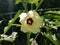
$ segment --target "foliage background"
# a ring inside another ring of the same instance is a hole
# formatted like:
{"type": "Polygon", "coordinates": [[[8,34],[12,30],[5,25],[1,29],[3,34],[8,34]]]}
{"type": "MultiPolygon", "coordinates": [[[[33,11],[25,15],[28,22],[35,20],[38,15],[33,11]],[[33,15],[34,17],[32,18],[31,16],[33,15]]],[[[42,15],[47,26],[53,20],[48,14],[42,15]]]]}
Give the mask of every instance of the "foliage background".
{"type": "MultiPolygon", "coordinates": [[[[8,21],[13,18],[17,11],[20,10],[24,10],[24,8],[22,4],[22,2],[16,5],[15,4],[15,0],[12,2],[11,6],[8,5],[10,5],[8,0],[0,0],[0,20],[3,20],[2,24],[0,24],[0,33],[4,33],[3,32],[4,27],[8,25],[8,21]],[[16,12],[12,14],[11,13],[11,12],[16,12]],[[9,13],[9,14],[8,15],[8,13],[9,13]]],[[[6,34],[10,35],[13,31],[14,31],[18,32],[18,36],[14,42],[13,43],[5,41],[1,42],[0,44],[3,45],[26,45],[27,41],[26,43],[26,34],[24,34],[24,33],[20,31],[20,27],[17,27],[17,28],[14,26],[12,26],[8,32],[6,34]]],[[[39,8],[38,10],[42,8],[45,9],[49,9],[49,11],[52,7],[53,9],[51,10],[60,10],[60,6],[59,3],[60,5],[60,0],[44,0],[42,4],[39,8]],[[57,9],[54,9],[55,8],[57,9]]],[[[36,39],[39,45],[44,45],[45,43],[45,38],[47,42],[47,45],[49,45],[49,43],[52,43],[52,45],[54,45],[51,41],[45,37],[40,34],[37,38],[38,39],[36,39]]],[[[55,29],[51,29],[52,33],[56,34],[57,38],[60,40],[60,35],[59,37],[60,33],[60,28],[59,26],[57,32],[55,29]]],[[[32,8],[30,6],[32,5],[28,3],[27,5],[27,9],[30,10],[32,8]]],[[[42,32],[46,32],[46,28],[41,28],[43,29],[42,32]]],[[[19,23],[20,24],[18,20],[20,19],[18,18],[15,22],[15,23],[19,23]]],[[[31,37],[35,37],[37,35],[32,34],[31,37]]],[[[37,8],[36,7],[33,3],[33,9],[37,8]]],[[[43,12],[42,10],[42,13],[46,11],[48,10],[44,10],[43,12]]],[[[43,15],[45,14],[40,14],[43,15]]],[[[13,0],[11,0],[11,1],[12,1],[13,0]]],[[[39,14],[39,11],[38,12],[39,14]]]]}

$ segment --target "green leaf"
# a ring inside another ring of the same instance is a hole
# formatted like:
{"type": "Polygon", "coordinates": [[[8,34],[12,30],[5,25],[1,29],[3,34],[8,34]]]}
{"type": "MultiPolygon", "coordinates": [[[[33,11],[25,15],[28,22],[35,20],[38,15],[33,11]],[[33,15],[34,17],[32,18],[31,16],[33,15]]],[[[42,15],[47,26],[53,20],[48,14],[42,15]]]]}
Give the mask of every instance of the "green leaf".
{"type": "Polygon", "coordinates": [[[50,40],[53,44],[58,45],[60,45],[60,41],[55,37],[57,36],[50,34],[52,33],[42,33],[41,31],[42,36],[43,35],[50,40]]]}
{"type": "Polygon", "coordinates": [[[50,14],[45,14],[43,17],[46,19],[50,19],[54,17],[54,15],[50,14]]]}
{"type": "Polygon", "coordinates": [[[53,18],[59,20],[60,20],[60,16],[58,15],[50,14],[46,14],[43,16],[45,19],[49,19],[53,18]]]}
{"type": "Polygon", "coordinates": [[[9,30],[12,25],[19,16],[21,12],[20,9],[16,15],[15,15],[13,19],[9,21],[8,26],[7,25],[4,29],[4,34],[9,30]]]}
{"type": "Polygon", "coordinates": [[[48,11],[46,12],[44,13],[51,13],[60,15],[60,11],[48,11]]]}
{"type": "Polygon", "coordinates": [[[15,4],[18,4],[23,1],[21,0],[15,0],[15,4]]]}
{"type": "Polygon", "coordinates": [[[39,1],[37,0],[28,0],[28,3],[33,4],[39,1]]]}
{"type": "Polygon", "coordinates": [[[37,0],[35,4],[38,8],[38,6],[39,4],[37,0]]]}
{"type": "Polygon", "coordinates": [[[55,20],[56,19],[60,19],[60,16],[56,15],[54,15],[55,20]]]}
{"type": "Polygon", "coordinates": [[[60,22],[54,22],[54,23],[58,28],[60,26],[60,22]]]}

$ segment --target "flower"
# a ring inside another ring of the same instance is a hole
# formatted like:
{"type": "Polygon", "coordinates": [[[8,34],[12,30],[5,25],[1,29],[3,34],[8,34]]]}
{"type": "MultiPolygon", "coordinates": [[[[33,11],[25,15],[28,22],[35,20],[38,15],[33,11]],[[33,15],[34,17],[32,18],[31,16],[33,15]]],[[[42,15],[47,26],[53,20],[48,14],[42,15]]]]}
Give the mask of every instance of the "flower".
{"type": "Polygon", "coordinates": [[[0,25],[3,21],[2,19],[0,22],[0,25]]]}
{"type": "Polygon", "coordinates": [[[21,13],[20,17],[19,15],[20,18],[19,23],[20,21],[22,25],[21,26],[21,31],[25,32],[23,33],[30,32],[31,32],[35,34],[38,32],[40,32],[40,29],[39,29],[43,24],[43,20],[35,10],[31,10],[27,13],[21,13]]]}
{"type": "Polygon", "coordinates": [[[33,38],[31,38],[30,41],[31,45],[38,45],[37,41],[33,38]]]}
{"type": "Polygon", "coordinates": [[[9,36],[10,35],[1,34],[0,42],[1,41],[5,41],[3,40],[12,42],[16,39],[17,35],[17,32],[11,32],[13,33],[9,36]]]}

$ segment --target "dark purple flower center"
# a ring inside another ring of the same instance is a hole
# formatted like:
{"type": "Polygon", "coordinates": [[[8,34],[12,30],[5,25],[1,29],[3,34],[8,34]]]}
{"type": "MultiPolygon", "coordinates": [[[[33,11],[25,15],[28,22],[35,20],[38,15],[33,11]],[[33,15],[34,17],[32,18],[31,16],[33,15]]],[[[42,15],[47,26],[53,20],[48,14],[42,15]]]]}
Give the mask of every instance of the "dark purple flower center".
{"type": "Polygon", "coordinates": [[[32,18],[28,18],[27,20],[27,24],[32,25],[33,23],[33,19],[32,18]]]}

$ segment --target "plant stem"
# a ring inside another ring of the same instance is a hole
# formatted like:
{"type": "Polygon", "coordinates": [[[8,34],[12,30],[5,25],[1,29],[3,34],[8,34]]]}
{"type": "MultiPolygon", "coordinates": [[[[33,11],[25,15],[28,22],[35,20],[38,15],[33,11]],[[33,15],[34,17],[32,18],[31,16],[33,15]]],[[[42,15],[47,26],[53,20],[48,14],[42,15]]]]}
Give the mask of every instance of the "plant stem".
{"type": "Polygon", "coordinates": [[[35,38],[36,41],[37,36],[38,38],[39,33],[38,32],[35,38]]]}
{"type": "Polygon", "coordinates": [[[27,45],[30,45],[30,37],[31,33],[29,32],[27,32],[27,45]]]}
{"type": "Polygon", "coordinates": [[[10,21],[6,30],[5,30],[3,34],[7,33],[7,32],[11,27],[12,25],[19,16],[22,11],[18,10],[17,14],[15,15],[11,23],[10,21]]]}
{"type": "Polygon", "coordinates": [[[23,7],[25,8],[25,12],[27,12],[28,11],[27,6],[27,0],[26,0],[24,1],[23,2],[23,7]]]}
{"type": "Polygon", "coordinates": [[[36,11],[39,7],[39,5],[40,7],[43,2],[43,0],[41,0],[37,8],[36,7],[36,11]]]}
{"type": "Polygon", "coordinates": [[[18,24],[12,24],[12,26],[17,26],[18,27],[22,25],[18,24]]]}

